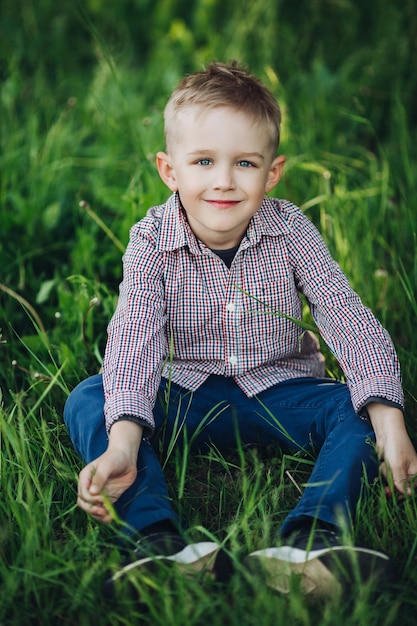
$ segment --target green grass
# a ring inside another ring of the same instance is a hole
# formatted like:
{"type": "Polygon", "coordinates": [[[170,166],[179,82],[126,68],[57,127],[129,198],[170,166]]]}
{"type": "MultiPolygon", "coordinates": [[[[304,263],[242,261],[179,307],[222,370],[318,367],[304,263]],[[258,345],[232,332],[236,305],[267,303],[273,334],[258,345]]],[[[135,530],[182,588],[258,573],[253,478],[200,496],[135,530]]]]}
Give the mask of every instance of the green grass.
{"type": "MultiPolygon", "coordinates": [[[[417,10],[410,0],[399,6],[394,0],[299,2],[193,0],[53,2],[49,0],[5,0],[0,10],[0,578],[0,624],[123,624],[304,625],[414,624],[416,605],[417,506],[414,499],[386,498],[382,484],[374,485],[369,501],[360,505],[354,531],[356,538],[390,554],[398,567],[398,582],[377,598],[359,586],[352,591],[351,600],[310,606],[295,588],[289,598],[276,597],[244,569],[243,556],[250,550],[268,545],[309,475],[310,459],[283,456],[272,450],[241,450],[226,459],[215,450],[197,458],[171,453],[165,467],[170,493],[192,536],[227,539],[238,572],[225,589],[218,589],[212,582],[165,576],[140,581],[148,612],[127,597],[103,598],[101,586],[107,570],[116,567],[120,557],[114,548],[117,528],[100,527],[75,506],[77,472],[81,469],[62,422],[62,409],[69,391],[80,380],[99,370],[106,339],[106,327],[116,304],[121,272],[121,256],[131,225],[168,195],[154,167],[154,153],[163,146],[162,112],[165,100],[180,77],[210,60],[237,58],[249,65],[275,93],[283,109],[282,152],[287,155],[286,171],[274,194],[297,202],[322,232],[332,252],[363,299],[390,331],[400,357],[407,400],[406,421],[415,444],[417,409],[417,252],[416,115],[417,77],[409,70],[416,65],[417,10]]],[[[326,353],[329,374],[338,375],[337,362],[326,353]]]]}

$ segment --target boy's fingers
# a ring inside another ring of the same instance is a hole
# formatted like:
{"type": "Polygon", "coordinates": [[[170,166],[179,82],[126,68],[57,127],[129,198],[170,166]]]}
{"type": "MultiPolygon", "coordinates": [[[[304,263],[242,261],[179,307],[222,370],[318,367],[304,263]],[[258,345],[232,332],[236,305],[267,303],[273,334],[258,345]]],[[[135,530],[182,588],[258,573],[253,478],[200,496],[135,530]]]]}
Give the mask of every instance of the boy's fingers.
{"type": "Polygon", "coordinates": [[[400,472],[393,477],[394,483],[397,489],[402,493],[406,495],[412,495],[417,485],[417,474],[413,471],[415,467],[409,468],[400,472]]]}
{"type": "Polygon", "coordinates": [[[106,480],[100,474],[97,470],[95,464],[85,466],[79,475],[78,490],[78,499],[91,506],[93,504],[102,504],[101,493],[106,480]]]}
{"type": "Polygon", "coordinates": [[[403,496],[412,496],[417,485],[417,475],[413,474],[411,475],[402,473],[395,474],[383,461],[381,464],[381,472],[388,484],[385,489],[385,493],[389,496],[393,496],[393,491],[390,485],[391,485],[403,496]]]}
{"type": "Polygon", "coordinates": [[[90,477],[88,488],[90,494],[95,496],[100,494],[104,491],[108,478],[107,465],[102,463],[98,466],[94,463],[90,464],[92,465],[86,467],[89,469],[90,477]]]}
{"type": "Polygon", "coordinates": [[[383,460],[380,465],[381,472],[383,476],[387,483],[387,485],[385,488],[385,492],[389,497],[393,496],[393,487],[401,494],[405,494],[407,479],[402,475],[394,475],[391,469],[383,460]]]}
{"type": "Polygon", "coordinates": [[[409,493],[408,479],[401,476],[402,477],[397,477],[392,480],[394,480],[394,484],[397,490],[400,494],[405,495],[409,493]]]}

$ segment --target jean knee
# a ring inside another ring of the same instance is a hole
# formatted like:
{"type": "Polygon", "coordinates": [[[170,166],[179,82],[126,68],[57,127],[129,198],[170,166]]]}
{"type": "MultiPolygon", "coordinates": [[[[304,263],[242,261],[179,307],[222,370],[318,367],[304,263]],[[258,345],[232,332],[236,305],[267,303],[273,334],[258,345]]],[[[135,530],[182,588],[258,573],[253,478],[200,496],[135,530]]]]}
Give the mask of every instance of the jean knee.
{"type": "Polygon", "coordinates": [[[69,431],[77,420],[84,418],[87,411],[90,415],[99,414],[102,418],[104,409],[104,393],[102,383],[102,378],[101,374],[97,374],[82,381],[72,390],[68,397],[64,407],[63,418],[69,431]]]}
{"type": "Polygon", "coordinates": [[[104,410],[104,395],[101,375],[96,375],[86,379],[76,386],[69,396],[64,408],[64,420],[71,440],[78,455],[86,462],[98,456],[107,448],[107,435],[105,427],[104,410]]]}

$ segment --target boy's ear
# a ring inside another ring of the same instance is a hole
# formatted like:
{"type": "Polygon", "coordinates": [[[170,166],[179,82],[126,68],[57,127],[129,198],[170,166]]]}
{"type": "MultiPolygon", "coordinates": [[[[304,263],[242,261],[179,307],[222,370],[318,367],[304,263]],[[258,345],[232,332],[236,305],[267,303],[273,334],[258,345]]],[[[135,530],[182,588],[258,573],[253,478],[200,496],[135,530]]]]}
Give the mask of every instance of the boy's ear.
{"type": "Polygon", "coordinates": [[[278,155],[273,161],[270,168],[266,183],[265,190],[266,193],[272,190],[272,188],[276,186],[281,178],[285,162],[286,159],[284,155],[278,155]]]}
{"type": "Polygon", "coordinates": [[[162,180],[173,193],[178,190],[174,168],[171,160],[168,154],[160,151],[156,156],[156,163],[159,175],[162,180]]]}

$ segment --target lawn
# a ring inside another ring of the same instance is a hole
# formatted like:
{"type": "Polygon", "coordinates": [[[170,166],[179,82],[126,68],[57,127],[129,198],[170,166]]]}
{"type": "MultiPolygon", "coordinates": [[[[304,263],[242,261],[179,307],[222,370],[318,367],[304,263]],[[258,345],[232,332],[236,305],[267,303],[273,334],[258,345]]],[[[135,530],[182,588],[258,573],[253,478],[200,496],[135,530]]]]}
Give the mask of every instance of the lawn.
{"type": "MultiPolygon", "coordinates": [[[[226,541],[237,571],[228,585],[219,588],[211,580],[161,574],[140,581],[144,606],[122,593],[113,598],[103,596],[102,585],[107,571],[120,560],[114,543],[118,527],[100,527],[75,506],[77,473],[81,469],[62,422],[62,409],[69,391],[82,379],[99,371],[106,339],[106,327],[115,307],[121,275],[121,258],[131,226],[168,195],[154,165],[155,152],[163,147],[162,113],[165,101],[180,77],[212,60],[240,59],[271,88],[283,108],[282,153],[288,156],[284,176],[272,195],[296,202],[317,226],[357,292],[390,332],[401,360],[406,401],[406,420],[413,442],[417,445],[417,185],[416,180],[417,8],[411,0],[400,3],[390,0],[300,0],[296,3],[280,0],[158,0],[80,1],[3,0],[0,10],[0,484],[0,624],[120,625],[135,624],[272,626],[278,623],[310,626],[414,624],[416,607],[417,500],[386,497],[382,480],[372,487],[370,502],[360,507],[354,525],[354,537],[388,553],[397,567],[396,581],[383,593],[375,595],[357,583],[345,598],[311,606],[295,587],[289,597],[276,596],[244,568],[247,551],[268,545],[309,475],[310,459],[284,456],[275,450],[241,450],[228,459],[214,452],[198,458],[172,456],[166,464],[168,483],[177,509],[190,527],[190,538],[205,537],[226,541]]],[[[324,345],[329,376],[343,376],[324,345]]]]}

